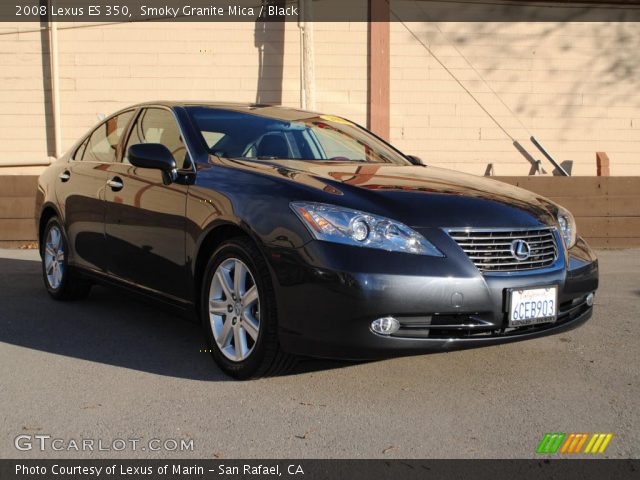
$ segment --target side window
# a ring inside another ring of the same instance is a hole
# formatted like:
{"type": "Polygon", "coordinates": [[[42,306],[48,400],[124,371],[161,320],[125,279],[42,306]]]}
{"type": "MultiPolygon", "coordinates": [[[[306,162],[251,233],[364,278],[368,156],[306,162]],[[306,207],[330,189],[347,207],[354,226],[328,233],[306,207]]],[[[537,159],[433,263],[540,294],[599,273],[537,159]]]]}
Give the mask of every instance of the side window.
{"type": "Polygon", "coordinates": [[[225,134],[221,132],[205,131],[201,131],[202,134],[208,147],[212,150],[218,142],[220,142],[225,136],[225,134]]]}
{"type": "Polygon", "coordinates": [[[332,159],[332,158],[356,160],[363,160],[368,158],[365,146],[357,143],[345,138],[344,134],[338,131],[325,128],[319,128],[312,130],[317,142],[324,151],[324,158],[332,159]]]}
{"type": "Polygon", "coordinates": [[[129,163],[128,156],[128,150],[131,145],[143,143],[159,143],[165,145],[171,152],[176,160],[176,164],[178,169],[190,168],[190,162],[186,148],[173,114],[167,110],[156,108],[150,108],[143,111],[136,121],[133,127],[125,148],[125,153],[123,159],[124,162],[129,163]]]}
{"type": "Polygon", "coordinates": [[[74,160],[78,161],[82,160],[85,151],[89,140],[87,137],[82,143],[76,150],[73,156],[74,160]]]}
{"type": "MultiPolygon", "coordinates": [[[[133,115],[135,111],[128,111],[109,119],[99,126],[91,135],[85,148],[81,159],[85,161],[98,162],[103,163],[114,162],[118,156],[117,148],[125,129],[133,115]]],[[[76,155],[76,160],[80,159],[76,155]]]]}

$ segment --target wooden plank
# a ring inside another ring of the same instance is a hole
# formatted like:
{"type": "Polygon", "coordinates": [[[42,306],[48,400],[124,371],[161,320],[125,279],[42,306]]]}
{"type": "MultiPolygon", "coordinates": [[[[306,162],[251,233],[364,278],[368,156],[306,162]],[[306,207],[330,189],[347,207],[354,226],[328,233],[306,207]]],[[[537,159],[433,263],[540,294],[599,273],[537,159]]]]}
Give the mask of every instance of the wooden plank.
{"type": "Polygon", "coordinates": [[[21,218],[34,218],[35,212],[35,197],[31,196],[25,197],[4,197],[0,192],[0,219],[8,219],[10,218],[14,219],[21,218]]]}
{"type": "Polygon", "coordinates": [[[368,75],[369,96],[368,123],[369,129],[382,138],[388,140],[390,136],[390,38],[389,5],[386,0],[369,0],[370,17],[369,28],[368,63],[369,68],[368,75]]]}
{"type": "Polygon", "coordinates": [[[0,175],[0,197],[20,197],[35,196],[37,189],[37,181],[38,177],[33,175],[0,175]]]}
{"type": "Polygon", "coordinates": [[[582,198],[573,196],[564,196],[560,197],[549,197],[550,200],[562,206],[570,211],[576,218],[581,217],[602,216],[606,216],[609,209],[608,197],[604,196],[582,198]]]}
{"type": "Polygon", "coordinates": [[[597,237],[592,237],[587,239],[586,239],[588,244],[593,248],[600,249],[605,249],[609,248],[616,249],[631,248],[635,248],[640,247],[640,237],[630,238],[619,238],[597,237]]]}
{"type": "Polygon", "coordinates": [[[549,197],[549,199],[568,209],[576,217],[612,216],[617,217],[629,217],[640,216],[640,195],[635,196],[631,195],[623,196],[596,196],[592,197],[564,196],[559,196],[549,197]]]}
{"type": "Polygon", "coordinates": [[[629,195],[640,196],[640,177],[565,177],[543,176],[529,176],[525,177],[492,177],[490,178],[523,188],[547,197],[562,196],[590,197],[606,195],[625,196],[629,195]]]}
{"type": "Polygon", "coordinates": [[[607,215],[615,217],[640,216],[640,192],[635,195],[607,196],[609,209],[608,207],[607,215]]]}
{"type": "Polygon", "coordinates": [[[576,219],[579,234],[587,238],[596,237],[623,238],[640,238],[640,217],[580,217],[576,219]]]}
{"type": "Polygon", "coordinates": [[[637,196],[640,200],[640,177],[601,177],[605,182],[607,186],[607,194],[611,195],[620,196],[632,195],[637,196]]]}
{"type": "Polygon", "coordinates": [[[528,177],[491,177],[494,179],[520,187],[547,197],[560,196],[597,196],[606,195],[608,182],[611,177],[562,177],[530,176],[528,177]]]}
{"type": "Polygon", "coordinates": [[[583,237],[587,243],[588,243],[591,248],[607,248],[608,246],[609,239],[606,237],[591,237],[589,238],[583,237]]]}
{"type": "Polygon", "coordinates": [[[15,240],[34,241],[37,237],[35,223],[33,217],[28,219],[0,219],[0,241],[15,240]]]}

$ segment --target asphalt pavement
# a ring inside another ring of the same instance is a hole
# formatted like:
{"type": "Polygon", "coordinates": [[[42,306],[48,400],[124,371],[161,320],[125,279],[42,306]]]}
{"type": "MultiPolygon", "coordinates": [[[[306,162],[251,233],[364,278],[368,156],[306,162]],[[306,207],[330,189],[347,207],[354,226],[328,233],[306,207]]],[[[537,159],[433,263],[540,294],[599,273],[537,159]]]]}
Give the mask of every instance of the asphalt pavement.
{"type": "Polygon", "coordinates": [[[602,457],[621,458],[640,457],[640,250],[600,251],[601,277],[594,317],[581,328],[555,336],[500,346],[359,364],[306,360],[290,375],[244,382],[233,381],[223,375],[206,352],[200,327],[162,308],[106,288],[95,287],[87,300],[69,303],[55,302],[45,294],[36,250],[0,250],[0,458],[13,458],[532,458],[545,432],[611,432],[614,436],[602,457]],[[85,441],[94,441],[92,451],[85,441]]]}

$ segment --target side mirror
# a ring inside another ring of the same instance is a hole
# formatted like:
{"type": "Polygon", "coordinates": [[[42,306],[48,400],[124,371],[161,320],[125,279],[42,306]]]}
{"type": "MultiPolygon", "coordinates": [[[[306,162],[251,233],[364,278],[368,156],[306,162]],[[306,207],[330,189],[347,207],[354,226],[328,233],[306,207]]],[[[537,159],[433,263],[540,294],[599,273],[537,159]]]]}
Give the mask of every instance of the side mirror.
{"type": "Polygon", "coordinates": [[[165,145],[154,143],[147,143],[143,144],[138,144],[130,146],[128,150],[128,158],[130,163],[134,166],[143,168],[162,170],[165,183],[170,183],[176,179],[177,173],[175,160],[171,152],[165,145]]]}
{"type": "Polygon", "coordinates": [[[407,155],[406,157],[413,165],[420,166],[425,166],[425,164],[421,158],[413,155],[407,155]]]}

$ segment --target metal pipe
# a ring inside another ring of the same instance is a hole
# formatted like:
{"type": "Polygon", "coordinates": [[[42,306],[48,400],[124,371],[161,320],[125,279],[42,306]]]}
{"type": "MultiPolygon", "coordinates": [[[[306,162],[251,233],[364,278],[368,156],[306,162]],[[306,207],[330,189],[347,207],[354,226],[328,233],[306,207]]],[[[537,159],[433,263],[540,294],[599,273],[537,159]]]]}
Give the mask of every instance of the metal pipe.
{"type": "Polygon", "coordinates": [[[297,25],[299,29],[299,40],[300,54],[299,63],[300,67],[299,71],[300,79],[300,108],[305,110],[306,106],[306,101],[304,89],[304,61],[303,48],[304,26],[305,25],[304,18],[304,0],[298,0],[299,6],[299,12],[297,25]]]}
{"type": "Polygon", "coordinates": [[[531,141],[540,151],[552,164],[556,169],[560,172],[561,176],[570,176],[570,174],[557,162],[540,142],[532,135],[530,138],[531,141]]]}
{"type": "Polygon", "coordinates": [[[300,12],[300,16],[298,24],[301,34],[301,108],[315,110],[316,106],[315,97],[315,75],[314,52],[314,34],[312,12],[312,2],[309,0],[299,0],[300,12]]]}
{"type": "Polygon", "coordinates": [[[51,97],[54,135],[54,148],[56,159],[62,155],[62,139],[61,124],[60,101],[59,79],[58,58],[58,45],[57,22],[49,21],[49,49],[51,73],[51,97]]]}

